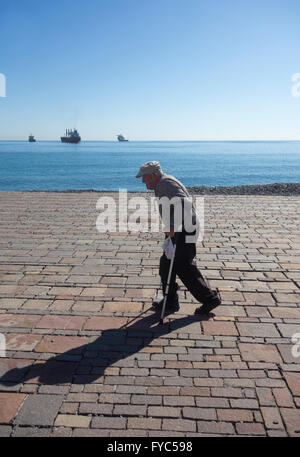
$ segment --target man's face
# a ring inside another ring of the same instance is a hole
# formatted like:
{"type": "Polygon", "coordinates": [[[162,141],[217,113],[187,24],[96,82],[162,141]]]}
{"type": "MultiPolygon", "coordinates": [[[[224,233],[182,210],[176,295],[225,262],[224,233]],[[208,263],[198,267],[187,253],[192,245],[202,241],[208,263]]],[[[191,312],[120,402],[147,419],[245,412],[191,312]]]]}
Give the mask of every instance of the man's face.
{"type": "Polygon", "coordinates": [[[152,190],[154,190],[156,187],[158,180],[158,175],[151,173],[152,174],[147,174],[143,175],[142,180],[142,182],[146,184],[147,189],[152,190]]]}

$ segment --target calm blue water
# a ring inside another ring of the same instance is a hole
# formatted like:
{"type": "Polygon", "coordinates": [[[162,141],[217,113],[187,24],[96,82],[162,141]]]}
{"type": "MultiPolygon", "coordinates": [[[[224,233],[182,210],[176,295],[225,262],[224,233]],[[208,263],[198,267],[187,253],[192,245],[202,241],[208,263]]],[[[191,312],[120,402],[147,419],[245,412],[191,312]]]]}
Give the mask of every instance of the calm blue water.
{"type": "Polygon", "coordinates": [[[122,187],[131,190],[146,190],[141,180],[135,178],[141,164],[150,160],[158,160],[166,173],[174,175],[187,186],[208,185],[227,186],[251,184],[263,184],[277,182],[300,182],[300,141],[280,142],[259,141],[255,142],[215,142],[211,141],[193,142],[131,142],[125,143],[98,141],[84,141],[76,145],[62,143],[58,141],[39,141],[32,143],[25,141],[0,141],[0,191],[27,190],[59,190],[78,189],[117,190],[122,187]]]}

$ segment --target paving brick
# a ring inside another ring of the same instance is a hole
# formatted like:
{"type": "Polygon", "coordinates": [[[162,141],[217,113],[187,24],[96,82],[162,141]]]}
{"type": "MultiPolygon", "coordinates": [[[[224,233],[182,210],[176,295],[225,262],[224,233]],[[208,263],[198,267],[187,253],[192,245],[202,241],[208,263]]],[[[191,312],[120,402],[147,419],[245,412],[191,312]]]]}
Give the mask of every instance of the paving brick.
{"type": "MultiPolygon", "coordinates": [[[[146,392],[150,395],[166,395],[175,396],[179,395],[180,388],[175,386],[161,386],[163,387],[157,386],[159,387],[148,387],[148,392],[146,392]]],[[[142,393],[140,392],[135,392],[138,393],[142,393]]]]}
{"type": "Polygon", "coordinates": [[[104,312],[108,312],[112,313],[116,312],[129,313],[138,313],[142,311],[143,304],[140,302],[124,302],[114,301],[110,302],[106,301],[104,304],[103,309],[104,312]]]}
{"type": "MultiPolygon", "coordinates": [[[[240,292],[229,292],[221,291],[221,299],[224,301],[231,301],[236,302],[244,301],[244,298],[242,293],[240,292]]],[[[236,264],[239,265],[244,269],[246,264],[242,264],[236,264]]],[[[232,262],[231,266],[234,267],[234,265],[232,262]]],[[[229,267],[229,263],[227,261],[227,263],[229,267]]]]}
{"type": "Polygon", "coordinates": [[[182,396],[174,395],[170,396],[166,395],[163,397],[163,401],[164,405],[169,406],[195,406],[195,401],[194,397],[190,396],[182,396]]]}
{"type": "Polygon", "coordinates": [[[243,396],[242,389],[238,388],[222,387],[214,387],[211,389],[211,393],[213,397],[219,397],[238,398],[242,398],[243,396]]]}
{"type": "MultiPolygon", "coordinates": [[[[84,438],[89,437],[93,437],[97,438],[102,437],[107,437],[111,436],[112,430],[108,429],[99,429],[101,428],[94,429],[78,428],[74,428],[72,433],[72,437],[82,437],[84,438]]],[[[122,430],[118,430],[118,433],[122,432],[122,430]]]]}
{"type": "MultiPolygon", "coordinates": [[[[124,393],[125,394],[132,394],[130,393],[137,394],[146,394],[147,392],[147,388],[143,386],[139,386],[123,385],[119,385],[117,386],[116,387],[116,393],[120,394],[124,393]]],[[[150,393],[149,390],[148,393],[150,393]]]]}
{"type": "Polygon", "coordinates": [[[261,387],[267,387],[272,388],[281,387],[285,387],[285,382],[281,379],[262,378],[257,378],[255,381],[256,386],[261,387]]]}
{"type": "Polygon", "coordinates": [[[101,393],[99,397],[99,401],[100,403],[104,403],[127,404],[130,402],[130,395],[128,394],[105,393],[101,393]]]}
{"type": "MultiPolygon", "coordinates": [[[[299,323],[297,324],[286,324],[278,323],[277,325],[279,330],[283,337],[292,338],[294,334],[300,333],[299,332],[299,323]]],[[[300,294],[299,295],[300,297],[300,294]]]]}
{"type": "Polygon", "coordinates": [[[13,429],[12,428],[11,426],[4,425],[0,425],[0,438],[5,437],[10,437],[13,429]]]}
{"type": "Polygon", "coordinates": [[[88,428],[91,421],[91,418],[86,416],[79,415],[65,414],[58,414],[58,415],[55,421],[55,426],[73,427],[80,428],[88,428]]]}
{"type": "Polygon", "coordinates": [[[220,335],[237,336],[238,334],[234,323],[230,322],[216,322],[206,321],[202,322],[202,323],[204,331],[204,334],[213,335],[220,335]]]}
{"type": "Polygon", "coordinates": [[[69,386],[65,386],[47,385],[41,385],[38,390],[38,393],[43,394],[67,394],[69,391],[69,386]]]}
{"type": "Polygon", "coordinates": [[[263,337],[276,337],[280,336],[280,335],[276,328],[274,324],[268,323],[237,323],[237,327],[241,336],[263,337]]]}
{"type": "Polygon", "coordinates": [[[272,393],[272,389],[268,388],[258,387],[257,386],[256,391],[258,398],[259,404],[262,406],[276,406],[276,403],[272,393]]]}
{"type": "Polygon", "coordinates": [[[66,398],[66,401],[69,402],[97,402],[98,396],[98,394],[94,393],[69,393],[66,398]]]}
{"type": "Polygon", "coordinates": [[[27,359],[16,359],[0,357],[0,372],[1,382],[15,382],[15,383],[23,381],[26,374],[32,361],[33,360],[27,359]]]}
{"type": "Polygon", "coordinates": [[[125,418],[111,417],[103,417],[99,416],[101,417],[96,417],[92,418],[92,421],[90,425],[91,428],[108,429],[108,430],[113,429],[125,429],[126,427],[127,419],[125,418]]]}
{"type": "Polygon", "coordinates": [[[285,371],[284,376],[289,387],[293,395],[298,396],[300,396],[300,373],[286,372],[285,371]]]}
{"type": "Polygon", "coordinates": [[[90,318],[89,318],[84,325],[83,329],[86,330],[99,330],[118,329],[124,325],[127,321],[127,318],[119,317],[109,317],[99,316],[95,316],[90,318]]]}
{"type": "Polygon", "coordinates": [[[84,337],[70,336],[65,336],[45,335],[37,345],[35,348],[35,352],[39,352],[46,353],[48,352],[53,353],[64,353],[72,350],[72,354],[78,354],[85,350],[88,343],[89,343],[89,339],[84,337]]]}
{"type": "Polygon", "coordinates": [[[78,411],[79,405],[79,403],[63,403],[59,411],[60,413],[65,414],[71,414],[76,415],[78,411]]]}
{"type": "Polygon", "coordinates": [[[293,407],[294,405],[293,399],[288,389],[286,388],[274,388],[273,390],[273,394],[275,398],[278,407],[293,407]]]}
{"type": "Polygon", "coordinates": [[[261,407],[261,411],[264,421],[266,428],[271,429],[282,429],[284,428],[278,408],[274,407],[261,407]]]}
{"type": "Polygon", "coordinates": [[[194,378],[194,382],[195,386],[204,387],[204,386],[213,387],[222,387],[224,383],[223,379],[219,378],[194,378]]]}
{"type": "Polygon", "coordinates": [[[17,416],[16,423],[19,425],[52,426],[56,417],[60,407],[63,401],[64,397],[63,395],[31,394],[27,397],[22,406],[17,416]]]}
{"type": "Polygon", "coordinates": [[[274,296],[276,301],[280,303],[300,303],[300,294],[298,293],[275,293],[274,296]]]}
{"type": "Polygon", "coordinates": [[[248,399],[230,399],[230,406],[233,408],[252,409],[258,409],[259,407],[258,401],[255,399],[250,399],[246,398],[248,399]]]}
{"type": "Polygon", "coordinates": [[[181,413],[181,408],[163,406],[165,407],[157,406],[149,406],[148,411],[148,415],[152,417],[166,417],[164,418],[170,417],[175,418],[179,418],[181,413]]]}
{"type": "Polygon", "coordinates": [[[166,385],[173,386],[171,385],[180,386],[191,386],[193,385],[193,381],[192,378],[186,378],[180,377],[176,376],[178,377],[166,377],[164,380],[164,385],[166,385]]]}
{"type": "Polygon", "coordinates": [[[201,396],[206,397],[210,396],[210,389],[207,387],[182,387],[180,390],[180,395],[187,396],[191,395],[194,396],[201,396]]]}
{"type": "Polygon", "coordinates": [[[181,369],[180,372],[180,376],[187,377],[192,377],[190,378],[199,377],[208,377],[208,370],[205,370],[194,368],[190,369],[181,369]]]}
{"type": "Polygon", "coordinates": [[[131,429],[135,429],[140,428],[138,429],[155,430],[160,430],[161,428],[161,419],[155,418],[128,418],[128,428],[131,429]]]}
{"type": "Polygon", "coordinates": [[[162,397],[157,395],[132,395],[131,399],[131,403],[134,404],[138,404],[157,405],[161,405],[162,403],[162,397]]]}
{"type": "Polygon", "coordinates": [[[268,308],[270,313],[272,317],[277,318],[300,318],[300,308],[298,307],[285,307],[275,306],[277,307],[272,307],[268,308]]]}
{"type": "Polygon", "coordinates": [[[269,362],[281,363],[282,359],[275,345],[262,344],[254,343],[239,343],[238,346],[241,353],[242,359],[246,361],[269,362]]]}
{"type": "Polygon", "coordinates": [[[9,333],[6,337],[6,350],[28,351],[32,351],[37,346],[39,342],[42,338],[42,335],[34,334],[9,333]]]}
{"type": "Polygon", "coordinates": [[[241,435],[250,435],[254,436],[258,435],[266,435],[265,429],[264,428],[262,424],[258,423],[237,423],[236,426],[237,433],[241,435]]]}
{"type": "Polygon", "coordinates": [[[286,364],[300,364],[300,358],[295,358],[292,352],[292,348],[293,346],[289,344],[277,344],[277,347],[283,360],[286,364]]]}
{"type": "Polygon", "coordinates": [[[300,429],[300,409],[282,408],[281,407],[280,412],[282,416],[289,436],[299,437],[300,429]]]}
{"type": "Polygon", "coordinates": [[[262,378],[266,377],[266,373],[262,370],[237,370],[238,376],[241,378],[253,378],[257,379],[258,378],[262,378]]]}
{"type": "MultiPolygon", "coordinates": [[[[109,404],[89,403],[80,403],[79,408],[79,413],[83,414],[87,414],[104,415],[102,414],[108,415],[112,415],[113,408],[113,404],[109,404]]],[[[68,405],[68,403],[65,404],[68,405]]]]}
{"type": "Polygon", "coordinates": [[[32,426],[33,427],[21,427],[17,426],[16,428],[15,426],[13,433],[13,437],[23,437],[27,438],[36,437],[44,438],[45,437],[49,437],[51,433],[50,429],[44,428],[40,428],[32,426]]]}
{"type": "Polygon", "coordinates": [[[42,317],[36,325],[36,328],[59,329],[69,329],[80,330],[83,326],[84,322],[88,319],[85,317],[74,316],[52,315],[47,315],[42,317]]]}
{"type": "MultiPolygon", "coordinates": [[[[26,300],[27,299],[23,299],[5,298],[0,298],[0,309],[17,309],[21,307],[22,305],[26,300]]],[[[1,291],[0,293],[1,295],[1,291]]]]}
{"type": "Polygon", "coordinates": [[[229,408],[231,409],[217,409],[217,413],[219,421],[240,422],[252,422],[253,420],[253,415],[251,411],[243,409],[233,409],[229,408]]]}
{"type": "Polygon", "coordinates": [[[219,398],[211,397],[196,397],[196,406],[199,408],[229,408],[230,406],[228,399],[219,398]]]}
{"type": "MultiPolygon", "coordinates": [[[[69,287],[63,286],[65,287],[51,287],[53,288],[45,287],[43,288],[40,293],[44,291],[50,295],[63,296],[79,296],[81,293],[83,289],[82,287],[69,287]]],[[[29,293],[34,294],[36,287],[32,292],[30,288],[30,291],[26,293],[29,293]]],[[[40,288],[36,290],[39,292],[40,288]]]]}
{"type": "Polygon", "coordinates": [[[196,430],[196,421],[192,420],[176,419],[163,419],[162,426],[162,430],[167,431],[167,430],[172,431],[195,432],[196,430]]]}
{"type": "Polygon", "coordinates": [[[227,422],[223,422],[219,421],[220,422],[210,421],[198,421],[197,424],[197,431],[202,434],[207,434],[218,435],[216,434],[225,435],[233,435],[235,434],[233,425],[227,422]]]}
{"type": "Polygon", "coordinates": [[[232,378],[237,377],[237,372],[234,370],[224,370],[220,369],[218,370],[209,370],[210,376],[214,378],[232,378]]]}
{"type": "Polygon", "coordinates": [[[8,314],[4,313],[6,314],[0,314],[0,327],[6,327],[11,328],[9,327],[22,328],[34,328],[37,322],[41,319],[41,315],[15,314],[8,314]]]}
{"type": "Polygon", "coordinates": [[[4,393],[0,392],[0,424],[7,424],[11,422],[17,414],[19,409],[23,403],[27,395],[20,393],[4,393]]]}
{"type": "Polygon", "coordinates": [[[184,407],[182,410],[182,417],[185,419],[192,419],[201,420],[199,419],[206,420],[216,420],[217,418],[216,414],[215,409],[210,408],[206,409],[197,407],[196,408],[190,407],[184,407]]]}
{"type": "Polygon", "coordinates": [[[143,405],[131,405],[125,404],[123,405],[115,405],[114,408],[113,413],[114,415],[127,416],[144,416],[146,415],[147,407],[143,405]]]}

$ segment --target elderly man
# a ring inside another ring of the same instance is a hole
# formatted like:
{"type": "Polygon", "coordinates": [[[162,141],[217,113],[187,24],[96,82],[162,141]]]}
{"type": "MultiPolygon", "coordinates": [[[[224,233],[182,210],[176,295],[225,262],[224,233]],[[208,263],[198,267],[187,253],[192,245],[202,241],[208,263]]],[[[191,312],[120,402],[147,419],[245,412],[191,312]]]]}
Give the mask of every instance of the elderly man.
{"type": "MultiPolygon", "coordinates": [[[[192,232],[186,229],[188,224],[186,224],[183,216],[181,231],[176,231],[176,225],[174,221],[174,208],[169,206],[170,228],[170,232],[165,232],[166,239],[169,235],[173,243],[176,239],[176,253],[169,287],[169,291],[166,304],[166,313],[169,314],[179,310],[178,293],[177,295],[178,286],[176,282],[176,274],[193,296],[204,305],[195,309],[195,314],[207,314],[221,303],[220,297],[217,291],[211,290],[202,275],[198,269],[194,260],[196,253],[196,238],[194,242],[188,242],[188,236],[195,235],[196,231],[192,232]]],[[[159,162],[152,161],[146,163],[141,166],[136,178],[142,177],[142,182],[146,184],[147,189],[155,191],[155,196],[159,199],[166,196],[169,200],[176,196],[183,206],[188,201],[189,195],[183,184],[174,177],[163,173],[159,162]]],[[[167,281],[170,265],[170,261],[164,252],[160,259],[159,272],[162,282],[163,294],[165,295],[167,281]]],[[[191,203],[187,205],[191,213],[187,219],[192,220],[195,227],[198,219],[193,205],[191,203]]],[[[153,302],[153,307],[158,310],[162,309],[163,303],[163,298],[162,300],[153,302]]],[[[159,207],[160,215],[163,215],[163,205],[159,202],[159,207]]]]}

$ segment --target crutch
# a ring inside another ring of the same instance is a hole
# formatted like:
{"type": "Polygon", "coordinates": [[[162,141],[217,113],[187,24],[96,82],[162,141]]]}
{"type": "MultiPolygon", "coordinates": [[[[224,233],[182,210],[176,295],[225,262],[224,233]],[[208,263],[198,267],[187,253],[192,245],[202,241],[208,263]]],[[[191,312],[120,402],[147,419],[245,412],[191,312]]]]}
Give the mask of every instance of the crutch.
{"type": "Polygon", "coordinates": [[[161,314],[160,323],[162,325],[165,312],[166,303],[169,291],[170,280],[171,278],[173,267],[176,252],[177,234],[174,241],[174,251],[172,259],[171,259],[169,271],[168,275],[166,288],[163,305],[161,314]]]}
{"type": "Polygon", "coordinates": [[[135,317],[133,318],[128,322],[124,324],[124,325],[117,329],[115,330],[121,330],[126,327],[132,322],[139,318],[139,317],[152,309],[152,306],[149,307],[149,308],[143,311],[135,317]]]}

